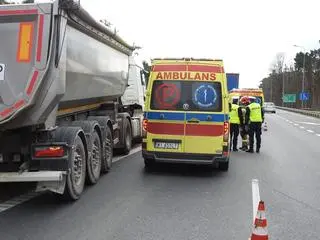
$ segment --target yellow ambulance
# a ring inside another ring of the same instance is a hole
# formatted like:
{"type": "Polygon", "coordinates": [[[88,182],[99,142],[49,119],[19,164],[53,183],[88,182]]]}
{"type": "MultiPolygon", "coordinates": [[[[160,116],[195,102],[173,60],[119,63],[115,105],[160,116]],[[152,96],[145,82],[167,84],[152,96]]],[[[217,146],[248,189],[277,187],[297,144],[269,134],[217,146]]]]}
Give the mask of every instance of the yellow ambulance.
{"type": "Polygon", "coordinates": [[[144,118],[143,126],[146,133],[142,145],[142,153],[146,168],[154,167],[155,163],[162,162],[172,163],[203,164],[218,168],[223,171],[227,171],[229,166],[229,114],[228,95],[226,77],[222,60],[182,58],[184,59],[152,59],[151,70],[146,95],[144,118]]]}
{"type": "Polygon", "coordinates": [[[239,99],[243,96],[251,96],[256,98],[259,102],[262,107],[264,103],[264,96],[263,89],[259,88],[243,88],[239,89],[232,89],[229,93],[229,98],[231,102],[231,99],[235,97],[239,97],[239,99]]]}

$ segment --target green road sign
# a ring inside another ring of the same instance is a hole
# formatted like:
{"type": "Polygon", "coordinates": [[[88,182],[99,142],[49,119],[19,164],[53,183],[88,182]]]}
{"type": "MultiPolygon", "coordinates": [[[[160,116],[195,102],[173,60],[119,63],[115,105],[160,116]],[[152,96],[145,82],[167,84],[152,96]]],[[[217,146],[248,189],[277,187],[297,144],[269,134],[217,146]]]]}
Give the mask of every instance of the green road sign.
{"type": "Polygon", "coordinates": [[[296,101],[296,94],[284,94],[283,98],[283,102],[286,103],[295,103],[296,101]]]}

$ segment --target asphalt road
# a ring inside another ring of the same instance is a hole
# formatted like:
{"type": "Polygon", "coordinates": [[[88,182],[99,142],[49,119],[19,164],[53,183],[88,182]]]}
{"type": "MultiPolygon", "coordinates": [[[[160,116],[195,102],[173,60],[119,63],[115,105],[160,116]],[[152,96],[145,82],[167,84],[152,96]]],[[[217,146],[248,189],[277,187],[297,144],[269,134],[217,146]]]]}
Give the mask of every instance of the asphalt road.
{"type": "Polygon", "coordinates": [[[193,168],[189,166],[163,165],[155,172],[146,173],[143,168],[143,161],[139,152],[115,163],[111,172],[103,177],[97,185],[88,188],[80,200],[71,204],[60,203],[49,194],[45,194],[8,210],[0,213],[0,239],[55,239],[79,240],[86,239],[115,239],[124,240],[147,239],[165,240],[214,239],[220,240],[231,239],[248,239],[251,232],[252,213],[251,180],[256,177],[260,182],[260,197],[265,201],[267,214],[269,238],[285,240],[302,239],[320,239],[320,209],[319,205],[320,193],[320,152],[319,141],[320,128],[315,125],[301,123],[293,125],[298,122],[309,122],[320,123],[318,120],[295,114],[280,111],[276,114],[267,114],[268,131],[263,133],[261,154],[250,154],[242,152],[233,153],[229,172],[210,171],[204,168],[193,168]]]}

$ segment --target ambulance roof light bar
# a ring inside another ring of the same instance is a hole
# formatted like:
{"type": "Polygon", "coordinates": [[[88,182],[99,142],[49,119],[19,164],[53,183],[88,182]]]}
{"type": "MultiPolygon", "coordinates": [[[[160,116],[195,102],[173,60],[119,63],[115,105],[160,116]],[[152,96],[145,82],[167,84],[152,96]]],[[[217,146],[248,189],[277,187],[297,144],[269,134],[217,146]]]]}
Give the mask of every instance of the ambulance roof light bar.
{"type": "Polygon", "coordinates": [[[152,61],[155,60],[176,60],[191,61],[224,61],[221,59],[217,59],[201,58],[188,58],[184,57],[186,58],[153,58],[152,61]]]}

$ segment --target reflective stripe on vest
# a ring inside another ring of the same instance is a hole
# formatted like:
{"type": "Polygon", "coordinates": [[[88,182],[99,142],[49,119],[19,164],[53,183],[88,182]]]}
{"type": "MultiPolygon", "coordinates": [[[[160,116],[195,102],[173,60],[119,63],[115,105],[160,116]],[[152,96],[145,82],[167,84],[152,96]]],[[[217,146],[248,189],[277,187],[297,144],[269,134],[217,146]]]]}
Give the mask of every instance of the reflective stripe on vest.
{"type": "Polygon", "coordinates": [[[238,112],[239,106],[235,104],[232,104],[230,115],[230,123],[236,124],[240,124],[240,118],[239,120],[238,112]]]}
{"type": "Polygon", "coordinates": [[[261,107],[261,105],[257,103],[252,103],[249,105],[250,113],[250,121],[253,122],[262,122],[261,107]]]}

